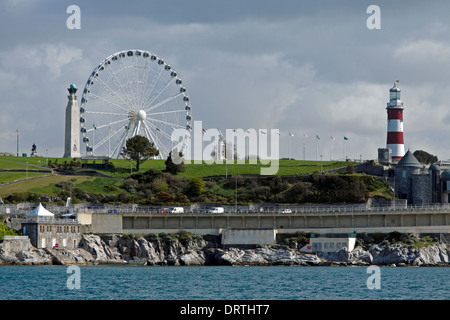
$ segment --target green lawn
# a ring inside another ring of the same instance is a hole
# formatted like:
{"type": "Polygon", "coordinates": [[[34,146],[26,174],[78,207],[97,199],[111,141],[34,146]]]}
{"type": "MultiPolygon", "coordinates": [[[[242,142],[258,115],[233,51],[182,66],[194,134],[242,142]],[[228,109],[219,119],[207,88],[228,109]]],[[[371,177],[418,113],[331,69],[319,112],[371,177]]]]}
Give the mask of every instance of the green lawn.
{"type": "MultiPolygon", "coordinates": [[[[0,156],[0,169],[27,169],[27,161],[28,163],[28,169],[45,169],[46,162],[46,158],[40,157],[12,157],[0,156]]],[[[59,158],[49,158],[47,159],[53,161],[59,158]]]]}
{"type": "MultiPolygon", "coordinates": [[[[0,185],[4,183],[11,182],[16,180],[25,179],[27,178],[27,173],[25,172],[0,172],[0,185]]],[[[28,172],[28,178],[30,178],[48,175],[50,173],[32,172],[28,172]]]]}
{"type": "MultiPolygon", "coordinates": [[[[225,163],[217,164],[185,164],[185,172],[180,174],[180,176],[202,177],[219,175],[254,174],[260,174],[261,168],[265,167],[276,166],[275,162],[265,165],[259,164],[248,164],[248,162],[244,164],[239,164],[235,163],[226,165],[225,163]]],[[[279,160],[279,169],[276,175],[286,175],[307,174],[321,170],[321,161],[285,160],[279,160]]],[[[33,157],[0,157],[0,169],[26,169],[26,161],[29,169],[35,169],[41,165],[45,165],[46,159],[33,157]]],[[[114,170],[97,170],[107,174],[118,177],[126,177],[136,172],[134,163],[130,165],[130,161],[122,159],[112,159],[111,162],[114,166],[114,170]]],[[[165,160],[148,160],[141,164],[140,172],[144,172],[151,168],[157,170],[165,170],[165,160]]],[[[356,163],[339,162],[335,161],[322,161],[322,169],[325,170],[348,166],[356,163]]],[[[70,159],[56,158],[47,158],[53,163],[57,160],[59,164],[65,161],[70,162],[70,159]]]]}
{"type": "MultiPolygon", "coordinates": [[[[226,165],[225,163],[217,164],[195,164],[193,163],[185,165],[185,172],[179,174],[179,176],[202,177],[222,175],[226,175],[261,174],[261,168],[272,166],[273,169],[277,164],[274,162],[267,164],[249,164],[248,162],[244,164],[239,164],[235,163],[226,165]]],[[[277,175],[299,175],[311,173],[316,171],[320,171],[321,167],[321,161],[279,160],[277,175]]],[[[120,177],[126,177],[132,173],[136,172],[134,165],[130,166],[130,161],[120,160],[111,160],[116,168],[112,171],[101,171],[110,175],[120,177]]],[[[149,169],[161,170],[165,170],[165,160],[148,160],[141,165],[140,171],[143,172],[149,169]]],[[[322,161],[322,169],[325,170],[348,166],[356,163],[339,162],[333,161],[322,161]]]]}
{"type": "MultiPolygon", "coordinates": [[[[117,159],[110,160],[114,166],[114,170],[103,170],[103,172],[116,178],[104,178],[83,176],[69,176],[57,175],[46,177],[32,179],[30,178],[48,175],[47,173],[28,172],[29,180],[15,183],[0,188],[0,196],[3,197],[16,192],[28,192],[46,194],[60,193],[62,189],[56,186],[57,183],[66,180],[71,180],[74,184],[74,188],[79,188],[90,193],[116,194],[120,193],[122,180],[117,178],[126,178],[132,173],[137,173],[133,164],[130,166],[129,160],[117,159]]],[[[179,176],[201,177],[224,175],[237,175],[252,174],[259,175],[262,167],[277,166],[275,162],[267,165],[257,164],[239,164],[235,163],[226,165],[225,163],[217,164],[185,164],[185,172],[179,174],[179,176]]],[[[277,175],[301,175],[315,172],[317,171],[337,168],[355,164],[355,163],[321,161],[279,160],[277,175]]],[[[16,169],[25,170],[22,172],[0,172],[0,184],[7,182],[26,178],[26,171],[28,161],[28,169],[41,169],[44,167],[37,167],[41,164],[45,164],[46,158],[16,157],[0,157],[0,169],[16,169]]],[[[144,172],[150,169],[161,170],[165,170],[165,160],[148,160],[141,165],[140,172],[144,172]]],[[[54,158],[48,158],[54,163],[57,159],[59,163],[66,161],[70,162],[70,159],[54,158]]]]}
{"type": "MultiPolygon", "coordinates": [[[[185,172],[180,174],[182,176],[203,177],[207,176],[224,175],[261,174],[261,168],[269,168],[271,165],[273,169],[278,165],[274,162],[268,165],[256,164],[228,164],[230,165],[222,164],[189,164],[185,166],[185,172]]],[[[320,161],[310,161],[288,160],[279,160],[277,175],[301,175],[315,172],[316,171],[320,171],[321,167],[320,161]]],[[[337,162],[332,162],[324,161],[322,164],[322,169],[325,170],[337,168],[349,165],[351,163],[337,162]]]]}

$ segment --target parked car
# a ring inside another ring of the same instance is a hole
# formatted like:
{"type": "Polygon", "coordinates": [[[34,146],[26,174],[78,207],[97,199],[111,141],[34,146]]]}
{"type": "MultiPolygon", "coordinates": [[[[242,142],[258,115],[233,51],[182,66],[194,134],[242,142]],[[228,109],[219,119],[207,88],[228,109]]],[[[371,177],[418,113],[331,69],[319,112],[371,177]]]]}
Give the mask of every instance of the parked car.
{"type": "Polygon", "coordinates": [[[214,207],[210,209],[209,208],[208,213],[224,213],[224,208],[222,207],[214,207]]]}
{"type": "Polygon", "coordinates": [[[158,212],[161,213],[168,213],[168,209],[166,208],[162,209],[158,212]]]}
{"type": "Polygon", "coordinates": [[[288,208],[284,209],[280,209],[279,212],[280,213],[292,213],[292,210],[288,208]]]}
{"type": "Polygon", "coordinates": [[[184,213],[184,208],[182,207],[173,207],[171,208],[170,208],[168,212],[171,213],[184,213]]]}

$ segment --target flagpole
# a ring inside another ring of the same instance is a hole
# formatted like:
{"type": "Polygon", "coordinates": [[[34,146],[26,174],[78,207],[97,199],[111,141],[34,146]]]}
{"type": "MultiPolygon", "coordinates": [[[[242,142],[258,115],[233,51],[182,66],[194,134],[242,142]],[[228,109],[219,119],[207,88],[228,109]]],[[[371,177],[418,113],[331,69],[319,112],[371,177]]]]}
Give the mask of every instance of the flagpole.
{"type": "Polygon", "coordinates": [[[303,160],[306,160],[306,142],[303,142],[303,160]]]}
{"type": "Polygon", "coordinates": [[[290,132],[289,134],[289,159],[290,161],[292,157],[291,154],[291,137],[293,136],[290,132]]]}
{"type": "Polygon", "coordinates": [[[307,134],[303,133],[305,140],[303,143],[303,160],[306,160],[306,144],[307,134]]]}
{"type": "Polygon", "coordinates": [[[320,138],[317,133],[316,136],[316,161],[318,161],[318,146],[320,138]]]}
{"type": "Polygon", "coordinates": [[[344,136],[343,145],[343,158],[346,159],[346,158],[345,149],[346,151],[345,145],[346,141],[344,136]]]}
{"type": "Polygon", "coordinates": [[[318,161],[318,140],[316,135],[316,161],[318,161]]]}
{"type": "Polygon", "coordinates": [[[291,134],[289,134],[289,160],[291,160],[291,134]]]}
{"type": "Polygon", "coordinates": [[[346,151],[346,142],[348,139],[345,135],[344,138],[343,148],[344,154],[344,159],[347,160],[346,151]]]}

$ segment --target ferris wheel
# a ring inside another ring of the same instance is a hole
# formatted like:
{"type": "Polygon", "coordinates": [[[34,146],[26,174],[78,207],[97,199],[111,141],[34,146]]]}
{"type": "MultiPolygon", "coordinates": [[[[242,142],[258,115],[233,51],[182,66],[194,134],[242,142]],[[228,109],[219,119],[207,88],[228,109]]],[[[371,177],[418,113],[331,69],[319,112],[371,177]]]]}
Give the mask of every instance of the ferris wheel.
{"type": "Polygon", "coordinates": [[[174,129],[186,129],[186,140],[189,136],[188,132],[191,128],[191,108],[188,95],[184,86],[176,71],[162,58],[155,54],[145,50],[125,50],[113,54],[102,61],[92,72],[84,88],[82,95],[80,109],[80,124],[82,139],[86,146],[86,155],[105,156],[112,158],[121,158],[121,154],[127,140],[137,135],[145,136],[159,151],[158,159],[165,159],[173,148],[175,142],[170,138],[174,129]]]}

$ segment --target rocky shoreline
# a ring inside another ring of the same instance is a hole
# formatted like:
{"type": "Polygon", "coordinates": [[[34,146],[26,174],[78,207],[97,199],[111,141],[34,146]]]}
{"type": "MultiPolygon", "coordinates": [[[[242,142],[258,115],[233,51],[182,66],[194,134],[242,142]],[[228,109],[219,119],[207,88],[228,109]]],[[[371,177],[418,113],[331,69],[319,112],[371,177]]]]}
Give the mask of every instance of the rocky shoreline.
{"type": "Polygon", "coordinates": [[[366,250],[359,246],[349,253],[345,248],[334,252],[320,252],[316,254],[306,254],[286,245],[260,246],[252,249],[238,248],[219,248],[215,242],[206,240],[200,237],[182,239],[167,237],[163,238],[155,236],[137,237],[123,235],[103,237],[91,234],[82,236],[79,249],[38,249],[31,246],[28,239],[14,242],[6,241],[0,244],[0,265],[103,265],[107,264],[126,265],[175,265],[188,266],[233,265],[265,266],[272,265],[327,266],[333,265],[340,266],[363,266],[374,265],[397,266],[449,266],[449,249],[446,244],[440,242],[420,248],[413,248],[399,244],[373,244],[366,250]]]}

